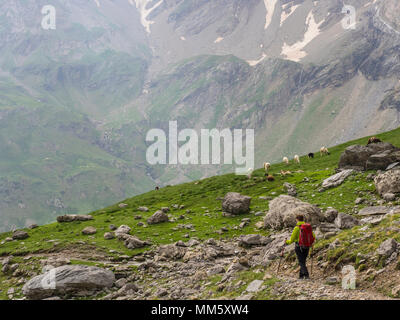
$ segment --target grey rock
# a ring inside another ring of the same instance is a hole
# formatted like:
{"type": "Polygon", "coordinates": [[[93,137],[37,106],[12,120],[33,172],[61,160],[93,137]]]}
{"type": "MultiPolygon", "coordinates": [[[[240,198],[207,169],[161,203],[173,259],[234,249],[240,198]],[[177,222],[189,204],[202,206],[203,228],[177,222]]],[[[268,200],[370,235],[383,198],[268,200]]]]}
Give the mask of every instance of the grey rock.
{"type": "Polygon", "coordinates": [[[82,234],[87,235],[92,235],[97,233],[97,229],[94,227],[90,226],[88,227],[87,227],[82,230],[82,234]]]}
{"type": "Polygon", "coordinates": [[[388,257],[392,255],[398,248],[399,247],[399,243],[395,240],[391,238],[386,240],[379,246],[379,247],[376,252],[377,254],[381,256],[388,257]]]}
{"type": "Polygon", "coordinates": [[[261,285],[262,287],[263,281],[261,280],[255,280],[251,282],[248,286],[246,290],[248,292],[254,293],[260,291],[261,285]]]}
{"type": "Polygon", "coordinates": [[[324,220],[329,223],[333,223],[335,220],[338,214],[338,211],[336,209],[330,208],[324,213],[325,220],[324,218],[324,220]]]}
{"type": "Polygon", "coordinates": [[[289,196],[293,196],[293,197],[297,196],[297,190],[295,185],[285,182],[284,184],[284,188],[285,188],[289,196]]]}
{"type": "Polygon", "coordinates": [[[322,184],[322,188],[325,190],[327,189],[336,187],[340,185],[350,176],[354,173],[354,170],[350,169],[346,170],[344,170],[324,180],[322,184]]]}
{"type": "Polygon", "coordinates": [[[150,225],[166,222],[170,221],[169,220],[168,216],[166,215],[165,211],[160,210],[156,212],[148,219],[147,218],[147,223],[150,225]]]}
{"type": "Polygon", "coordinates": [[[115,234],[117,235],[122,234],[129,234],[131,230],[132,229],[128,226],[126,225],[122,225],[115,230],[115,234]]]}
{"type": "Polygon", "coordinates": [[[114,274],[109,270],[93,267],[78,265],[74,265],[72,266],[64,266],[56,268],[44,274],[34,277],[25,284],[22,289],[23,294],[30,299],[41,299],[51,297],[57,295],[74,294],[85,294],[94,290],[101,290],[105,288],[111,288],[115,280],[114,274]]]}
{"type": "Polygon", "coordinates": [[[393,169],[399,167],[400,163],[400,162],[396,162],[391,164],[386,168],[386,171],[392,170],[393,169]]]}
{"type": "Polygon", "coordinates": [[[390,212],[391,208],[382,206],[374,206],[372,207],[366,207],[359,211],[358,215],[363,216],[383,215],[384,215],[390,212]]]}
{"type": "Polygon", "coordinates": [[[339,168],[369,170],[384,170],[392,163],[396,161],[396,155],[392,157],[392,153],[400,150],[389,143],[385,143],[377,143],[371,144],[367,146],[356,145],[350,146],[342,153],[339,163],[339,168]]]}
{"type": "Polygon", "coordinates": [[[340,212],[335,220],[335,225],[340,229],[350,229],[360,224],[359,220],[355,218],[354,217],[340,212]]]}
{"type": "Polygon", "coordinates": [[[314,226],[319,225],[325,218],[322,212],[317,206],[306,203],[296,198],[286,195],[282,195],[270,201],[269,206],[270,210],[269,211],[264,219],[264,226],[268,228],[269,227],[273,229],[281,229],[284,227],[294,227],[296,224],[296,215],[300,214],[304,215],[306,221],[314,226]]]}
{"type": "Polygon", "coordinates": [[[13,240],[23,240],[29,237],[29,234],[26,232],[22,230],[17,230],[13,232],[12,237],[13,240]]]}
{"type": "Polygon", "coordinates": [[[106,240],[110,240],[115,238],[115,236],[112,232],[108,232],[104,234],[104,239],[106,240]]]}
{"type": "Polygon", "coordinates": [[[391,193],[396,194],[400,193],[400,170],[398,169],[394,169],[396,170],[391,170],[381,174],[375,177],[374,182],[375,182],[375,186],[379,194],[382,196],[388,193],[391,193]]]}
{"type": "Polygon", "coordinates": [[[273,240],[268,237],[264,237],[258,234],[253,234],[249,235],[245,235],[240,237],[239,240],[239,246],[245,247],[258,246],[267,244],[273,240]]]}
{"type": "Polygon", "coordinates": [[[226,272],[224,267],[220,265],[216,265],[218,266],[215,266],[209,270],[207,271],[207,275],[210,276],[212,276],[218,274],[222,274],[226,272]]]}
{"type": "Polygon", "coordinates": [[[133,249],[145,247],[146,246],[151,244],[149,243],[141,240],[136,237],[127,234],[121,233],[116,233],[117,239],[121,241],[124,241],[124,245],[129,249],[133,249]]]}
{"type": "Polygon", "coordinates": [[[86,221],[93,220],[93,217],[90,215],[65,215],[57,217],[57,221],[60,223],[68,222],[81,221],[86,221]]]}
{"type": "Polygon", "coordinates": [[[249,213],[250,209],[250,207],[251,197],[241,195],[241,194],[233,192],[229,192],[231,193],[226,194],[222,203],[222,210],[225,212],[236,215],[241,214],[245,214],[249,213]]]}
{"type": "Polygon", "coordinates": [[[142,206],[138,208],[139,211],[143,212],[147,212],[150,210],[146,207],[142,206]]]}
{"type": "Polygon", "coordinates": [[[383,199],[386,201],[390,202],[391,201],[395,201],[396,199],[396,195],[392,193],[387,193],[383,195],[383,199]]]}

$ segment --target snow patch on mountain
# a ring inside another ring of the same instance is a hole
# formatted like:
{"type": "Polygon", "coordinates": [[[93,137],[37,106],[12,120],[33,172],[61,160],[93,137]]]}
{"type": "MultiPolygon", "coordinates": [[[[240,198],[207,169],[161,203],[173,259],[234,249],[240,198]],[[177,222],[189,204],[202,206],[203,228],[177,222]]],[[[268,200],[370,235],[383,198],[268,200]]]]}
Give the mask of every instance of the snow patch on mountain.
{"type": "Polygon", "coordinates": [[[308,15],[306,20],[307,22],[307,29],[304,35],[303,40],[296,43],[292,45],[289,45],[286,43],[283,44],[281,55],[283,55],[286,59],[298,62],[303,58],[307,56],[307,53],[303,49],[314,39],[320,34],[320,28],[319,30],[320,25],[325,21],[323,19],[320,23],[316,23],[312,10],[308,15]]]}
{"type": "Polygon", "coordinates": [[[296,10],[300,5],[296,5],[292,7],[288,10],[290,10],[289,13],[287,13],[283,10],[281,15],[281,19],[280,26],[282,26],[285,20],[291,16],[296,10]]]}
{"type": "Polygon", "coordinates": [[[148,20],[147,19],[150,13],[162,4],[164,0],[160,0],[160,1],[150,8],[147,8],[147,5],[153,0],[129,0],[129,1],[131,5],[135,5],[136,3],[136,8],[137,8],[141,16],[141,23],[145,28],[148,33],[151,33],[150,29],[150,25],[154,23],[154,21],[148,20]]]}
{"type": "Polygon", "coordinates": [[[267,12],[266,13],[266,21],[264,29],[267,29],[271,23],[272,22],[272,18],[274,13],[276,4],[277,4],[278,0],[264,0],[265,7],[267,12]]]}
{"type": "Polygon", "coordinates": [[[245,61],[251,66],[255,66],[264,60],[267,56],[265,53],[263,53],[261,58],[257,60],[251,60],[245,61]]]}

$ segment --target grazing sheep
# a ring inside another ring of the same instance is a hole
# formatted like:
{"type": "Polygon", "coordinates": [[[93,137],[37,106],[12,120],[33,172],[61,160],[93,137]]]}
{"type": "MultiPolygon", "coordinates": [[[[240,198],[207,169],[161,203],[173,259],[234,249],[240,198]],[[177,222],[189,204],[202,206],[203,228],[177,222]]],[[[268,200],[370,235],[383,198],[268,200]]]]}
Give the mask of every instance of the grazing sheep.
{"type": "Polygon", "coordinates": [[[267,180],[267,181],[271,181],[269,182],[275,181],[275,179],[272,175],[268,175],[267,180]]]}
{"type": "Polygon", "coordinates": [[[309,159],[314,159],[314,155],[315,157],[314,153],[309,153],[308,156],[309,159]]]}
{"type": "Polygon", "coordinates": [[[379,143],[383,141],[376,137],[372,137],[370,138],[369,139],[367,145],[368,145],[375,143],[379,143]]]}
{"type": "Polygon", "coordinates": [[[264,167],[265,172],[268,173],[271,166],[271,164],[269,163],[264,163],[263,167],[264,167]]]}
{"type": "Polygon", "coordinates": [[[286,156],[285,158],[284,156],[283,161],[285,164],[289,165],[289,160],[286,156]]]}
{"type": "Polygon", "coordinates": [[[247,175],[248,179],[251,179],[252,178],[253,168],[249,168],[248,170],[248,174],[247,175]]]}
{"type": "Polygon", "coordinates": [[[300,159],[299,155],[295,155],[294,158],[295,163],[300,164],[300,159]]]}
{"type": "Polygon", "coordinates": [[[285,171],[281,170],[281,172],[280,172],[282,176],[284,176],[292,174],[290,171],[285,171]]]}
{"type": "Polygon", "coordinates": [[[326,155],[330,155],[330,153],[328,149],[329,148],[323,147],[320,149],[320,152],[321,156],[326,155]]]}

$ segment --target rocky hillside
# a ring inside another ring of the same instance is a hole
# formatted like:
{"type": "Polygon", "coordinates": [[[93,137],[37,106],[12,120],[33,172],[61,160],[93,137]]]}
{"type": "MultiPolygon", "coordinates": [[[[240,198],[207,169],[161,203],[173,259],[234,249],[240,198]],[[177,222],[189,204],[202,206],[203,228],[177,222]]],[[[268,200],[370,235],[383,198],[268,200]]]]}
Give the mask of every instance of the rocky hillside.
{"type": "Polygon", "coordinates": [[[33,225],[26,229],[0,234],[0,252],[2,268],[0,275],[0,299],[112,299],[125,300],[148,299],[399,299],[400,279],[399,241],[400,207],[399,193],[400,129],[379,135],[381,141],[366,146],[368,139],[364,138],[329,149],[330,155],[321,156],[317,152],[314,159],[303,157],[300,164],[277,164],[272,166],[268,181],[263,170],[255,171],[250,178],[231,174],[218,176],[181,185],[167,187],[128,199],[113,206],[85,215],[59,216],[56,223],[42,226],[33,225]],[[313,275],[310,281],[296,281],[297,267],[292,245],[285,248],[284,258],[278,271],[279,257],[283,241],[289,237],[294,224],[293,215],[302,212],[313,225],[317,238],[313,259],[308,262],[313,275]],[[353,290],[342,290],[342,280],[350,276],[353,269],[357,287],[353,290]]]}
{"type": "Polygon", "coordinates": [[[291,157],[318,149],[323,145],[332,146],[353,139],[399,127],[399,63],[397,54],[399,43],[398,17],[399,7],[395,0],[376,1],[364,0],[348,1],[356,10],[356,29],[345,29],[342,25],[344,14],[342,1],[280,0],[214,0],[140,0],[52,1],[57,13],[56,30],[44,30],[41,26],[43,1],[12,0],[0,4],[0,231],[54,221],[58,215],[91,211],[152,189],[157,185],[163,186],[190,181],[232,171],[232,167],[205,166],[194,170],[179,166],[150,166],[145,159],[146,146],[145,137],[150,128],[167,128],[168,120],[178,120],[180,128],[254,128],[256,135],[256,168],[264,162],[279,162],[283,156],[291,157]]]}

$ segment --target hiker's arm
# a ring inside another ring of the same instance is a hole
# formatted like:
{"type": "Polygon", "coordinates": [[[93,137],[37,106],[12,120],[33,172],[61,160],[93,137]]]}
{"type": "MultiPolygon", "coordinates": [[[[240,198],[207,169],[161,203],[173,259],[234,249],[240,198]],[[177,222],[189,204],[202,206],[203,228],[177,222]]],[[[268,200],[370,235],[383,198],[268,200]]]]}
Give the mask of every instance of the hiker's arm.
{"type": "Polygon", "coordinates": [[[293,231],[290,239],[286,241],[286,244],[289,245],[294,242],[298,239],[299,232],[299,228],[296,226],[293,231]]]}

